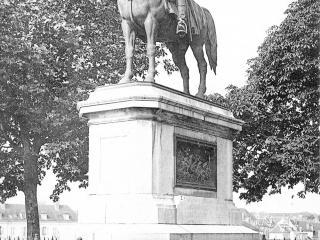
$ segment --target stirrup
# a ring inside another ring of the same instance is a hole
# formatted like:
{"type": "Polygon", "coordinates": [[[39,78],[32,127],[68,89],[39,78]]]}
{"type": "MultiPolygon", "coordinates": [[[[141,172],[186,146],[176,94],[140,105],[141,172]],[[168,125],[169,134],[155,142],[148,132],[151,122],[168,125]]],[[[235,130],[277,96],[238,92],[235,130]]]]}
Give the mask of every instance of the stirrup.
{"type": "Polygon", "coordinates": [[[180,38],[182,38],[186,36],[187,32],[187,25],[185,21],[186,20],[181,19],[178,21],[176,33],[178,34],[180,38]]]}

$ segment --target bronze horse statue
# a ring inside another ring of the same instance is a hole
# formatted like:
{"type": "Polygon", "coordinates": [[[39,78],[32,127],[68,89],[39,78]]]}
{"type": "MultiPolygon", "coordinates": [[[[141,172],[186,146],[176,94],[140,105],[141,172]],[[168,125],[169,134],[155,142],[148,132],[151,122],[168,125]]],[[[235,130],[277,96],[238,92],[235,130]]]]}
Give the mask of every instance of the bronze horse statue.
{"type": "Polygon", "coordinates": [[[145,81],[154,82],[155,72],[155,60],[156,42],[165,42],[172,55],[173,60],[175,64],[179,69],[183,80],[184,92],[190,95],[189,88],[189,70],[186,64],[185,57],[186,52],[190,45],[197,62],[200,75],[200,81],[197,96],[203,99],[206,89],[207,63],[204,56],[203,46],[205,45],[207,55],[211,69],[216,73],[217,57],[217,41],[214,21],[210,13],[207,9],[201,7],[191,0],[194,8],[197,8],[197,16],[200,21],[198,34],[193,34],[191,29],[188,29],[189,33],[185,38],[181,39],[176,33],[177,20],[175,16],[169,12],[168,0],[118,0],[118,6],[122,20],[122,28],[125,40],[126,50],[126,71],[119,83],[125,83],[129,82],[133,76],[132,67],[135,44],[135,38],[138,37],[147,43],[147,53],[149,65],[145,81]]]}

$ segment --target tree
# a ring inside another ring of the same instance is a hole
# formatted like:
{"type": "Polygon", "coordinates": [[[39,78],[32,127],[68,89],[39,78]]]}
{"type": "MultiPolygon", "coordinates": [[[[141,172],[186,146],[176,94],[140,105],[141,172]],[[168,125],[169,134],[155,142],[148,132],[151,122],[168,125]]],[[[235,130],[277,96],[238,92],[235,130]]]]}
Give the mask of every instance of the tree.
{"type": "MultiPolygon", "coordinates": [[[[53,164],[45,157],[47,153],[46,144],[60,142],[69,132],[67,127],[74,124],[82,126],[81,122],[73,117],[75,113],[73,99],[69,95],[75,96],[76,88],[68,82],[72,61],[71,57],[75,48],[71,41],[72,34],[77,30],[71,29],[68,34],[62,34],[64,29],[57,26],[60,22],[56,15],[49,18],[44,14],[47,13],[44,3],[33,1],[7,1],[1,4],[1,58],[0,67],[1,71],[0,108],[0,152],[1,170],[0,195],[2,203],[8,198],[15,195],[18,190],[23,191],[25,195],[25,200],[27,223],[27,231],[28,239],[33,239],[35,235],[39,235],[39,218],[37,200],[37,186],[45,176],[45,170],[53,164]]],[[[83,169],[77,169],[78,174],[85,174],[85,164],[83,169]]],[[[57,165],[53,167],[58,171],[62,168],[57,165]]],[[[81,163],[81,158],[75,158],[81,163]]]]}
{"type": "MultiPolygon", "coordinates": [[[[5,0],[0,3],[0,146],[0,201],[3,202],[7,199],[16,195],[18,191],[23,191],[25,195],[28,240],[33,239],[36,234],[40,236],[39,229],[39,219],[37,199],[37,187],[45,175],[47,169],[52,168],[57,177],[57,183],[51,198],[56,201],[63,190],[70,190],[67,183],[79,181],[81,187],[87,187],[87,180],[88,130],[85,121],[79,119],[75,104],[80,100],[84,99],[95,86],[110,83],[116,83],[120,78],[125,66],[124,45],[118,12],[116,6],[116,1],[80,0],[50,1],[38,0],[5,0]]],[[[144,44],[140,41],[137,45],[138,54],[135,59],[136,71],[136,76],[143,76],[146,66],[146,58],[142,54],[145,50],[144,44]]],[[[164,55],[165,51],[161,50],[160,54],[164,55]]]]}
{"type": "Polygon", "coordinates": [[[271,28],[264,42],[259,48],[257,57],[249,61],[248,84],[241,88],[229,86],[226,101],[236,117],[246,122],[241,133],[236,137],[234,154],[235,158],[234,165],[234,191],[244,190],[239,197],[249,202],[262,200],[265,194],[281,193],[281,188],[286,187],[292,188],[299,183],[303,183],[305,189],[297,194],[303,198],[307,192],[319,193],[320,178],[319,171],[319,90],[319,51],[320,31],[319,27],[320,21],[320,2],[316,0],[298,0],[291,4],[286,12],[287,16],[280,26],[275,26],[271,28]]]}
{"type": "MultiPolygon", "coordinates": [[[[41,0],[7,0],[0,3],[0,16],[1,20],[0,29],[0,201],[3,202],[7,199],[16,195],[17,191],[23,191],[25,195],[28,239],[32,239],[39,231],[39,225],[37,199],[37,186],[45,176],[47,169],[52,168],[57,177],[57,183],[51,197],[56,202],[63,190],[70,190],[67,183],[79,181],[79,187],[87,187],[87,181],[88,129],[84,120],[79,119],[76,107],[77,102],[86,98],[89,92],[99,85],[118,82],[125,67],[124,44],[119,16],[116,5],[116,0],[71,0],[61,1],[51,0],[47,1],[41,0]]],[[[138,40],[137,52],[134,63],[137,77],[143,77],[146,69],[145,45],[138,40]]],[[[165,56],[164,46],[159,46],[159,56],[165,56]]],[[[170,70],[169,62],[165,62],[170,70]]]]}

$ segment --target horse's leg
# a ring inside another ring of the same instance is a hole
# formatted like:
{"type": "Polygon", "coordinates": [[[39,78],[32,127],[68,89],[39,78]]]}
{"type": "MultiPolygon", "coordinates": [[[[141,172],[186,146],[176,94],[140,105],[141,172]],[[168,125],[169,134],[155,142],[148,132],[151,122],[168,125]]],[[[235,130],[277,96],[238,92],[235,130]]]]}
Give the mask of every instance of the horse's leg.
{"type": "Polygon", "coordinates": [[[155,72],[155,62],[156,42],[156,36],[158,24],[156,19],[150,14],[149,13],[144,23],[145,27],[146,34],[147,40],[147,54],[149,61],[149,66],[146,78],[146,81],[150,82],[154,82],[155,72]]]}
{"type": "Polygon", "coordinates": [[[187,49],[180,49],[179,51],[179,55],[180,67],[179,66],[180,71],[183,81],[184,92],[188,94],[190,94],[189,85],[189,69],[186,63],[185,56],[187,49]]]}
{"type": "Polygon", "coordinates": [[[181,76],[183,80],[183,84],[184,92],[188,94],[190,94],[189,87],[189,69],[186,63],[185,59],[185,55],[188,48],[188,46],[187,45],[181,49],[178,43],[167,43],[167,46],[170,51],[172,55],[173,60],[176,66],[179,68],[181,76]]]}
{"type": "Polygon", "coordinates": [[[198,65],[199,72],[200,76],[200,82],[198,90],[198,92],[196,95],[197,97],[204,98],[204,95],[206,91],[206,83],[207,67],[207,63],[205,59],[203,49],[203,45],[201,44],[196,44],[192,43],[191,46],[193,53],[197,61],[198,65]]]}
{"type": "Polygon", "coordinates": [[[123,34],[125,39],[125,43],[126,49],[125,47],[126,53],[126,69],[125,73],[123,77],[120,81],[120,83],[129,83],[133,76],[133,73],[132,69],[134,50],[135,46],[135,42],[136,34],[131,25],[128,21],[123,19],[122,22],[122,26],[123,34]]]}

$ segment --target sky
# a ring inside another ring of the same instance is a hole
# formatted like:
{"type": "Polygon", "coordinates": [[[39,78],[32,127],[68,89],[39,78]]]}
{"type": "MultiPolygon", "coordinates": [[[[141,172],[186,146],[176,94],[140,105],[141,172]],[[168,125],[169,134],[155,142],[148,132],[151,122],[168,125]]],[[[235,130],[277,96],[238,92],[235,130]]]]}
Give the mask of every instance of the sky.
{"type": "MultiPolygon", "coordinates": [[[[224,95],[226,86],[232,84],[238,86],[243,86],[246,82],[247,78],[246,71],[248,69],[247,60],[256,56],[258,47],[263,41],[266,36],[266,32],[272,25],[279,25],[285,17],[284,12],[292,1],[287,0],[196,0],[200,5],[205,7],[210,10],[214,18],[217,32],[218,44],[218,64],[216,77],[212,72],[208,72],[207,81],[207,94],[216,92],[224,95]]],[[[299,186],[293,190],[285,190],[280,194],[269,196],[265,196],[262,202],[247,205],[244,201],[239,200],[238,194],[234,194],[234,201],[237,207],[244,208],[253,212],[290,212],[307,211],[320,214],[320,195],[308,194],[306,199],[299,199],[296,197],[291,197],[302,187],[299,186]]],[[[62,194],[60,202],[67,204],[76,209],[83,204],[82,200],[87,196],[86,190],[79,190],[76,184],[72,184],[72,191],[62,194]]],[[[53,174],[48,174],[39,189],[39,203],[51,203],[49,196],[53,189],[55,180],[53,174]]],[[[196,62],[193,58],[190,49],[187,54],[187,63],[190,69],[190,83],[191,93],[195,95],[199,81],[199,76],[196,62]]],[[[178,90],[182,90],[182,80],[179,73],[175,73],[168,77],[165,73],[161,73],[156,80],[159,83],[174,88],[178,90]]],[[[18,197],[9,200],[8,203],[13,202],[23,202],[23,194],[20,193],[18,197]]]]}
{"type": "MultiPolygon", "coordinates": [[[[225,94],[225,88],[231,84],[238,86],[244,85],[246,81],[247,60],[256,56],[258,46],[261,45],[266,36],[266,32],[272,25],[278,25],[285,17],[284,12],[292,1],[290,0],[245,0],[241,1],[233,0],[196,0],[196,2],[210,10],[215,22],[218,45],[218,58],[217,75],[215,76],[212,71],[208,71],[207,82],[207,93],[211,93],[216,92],[221,94],[225,94]]],[[[193,57],[190,48],[186,55],[187,63],[190,69],[190,77],[191,93],[195,94],[199,83],[199,76],[196,62],[193,57]]],[[[183,89],[182,81],[179,72],[168,78],[164,73],[158,77],[158,82],[165,85],[181,90],[183,89]]]]}

